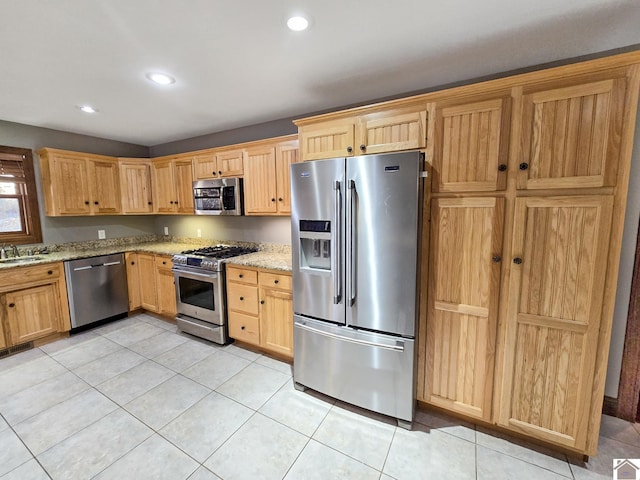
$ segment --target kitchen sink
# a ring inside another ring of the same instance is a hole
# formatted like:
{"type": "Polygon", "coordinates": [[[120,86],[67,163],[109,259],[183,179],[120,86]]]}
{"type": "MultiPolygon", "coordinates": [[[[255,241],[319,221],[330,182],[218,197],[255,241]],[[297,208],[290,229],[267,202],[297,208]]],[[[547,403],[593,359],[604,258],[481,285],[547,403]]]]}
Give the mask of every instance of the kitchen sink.
{"type": "Polygon", "coordinates": [[[0,259],[0,264],[15,264],[28,263],[40,260],[44,257],[38,256],[31,256],[29,257],[16,257],[4,259],[0,259]]]}

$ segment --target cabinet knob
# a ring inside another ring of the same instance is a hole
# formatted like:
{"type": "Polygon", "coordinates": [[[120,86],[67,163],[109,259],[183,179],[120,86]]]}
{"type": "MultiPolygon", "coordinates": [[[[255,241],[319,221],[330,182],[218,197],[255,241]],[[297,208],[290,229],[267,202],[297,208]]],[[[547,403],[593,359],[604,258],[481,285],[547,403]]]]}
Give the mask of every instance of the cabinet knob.
{"type": "Polygon", "coordinates": [[[131,265],[135,265],[135,262],[133,261],[132,260],[131,265]]]}
{"type": "Polygon", "coordinates": [[[15,307],[15,303],[9,303],[8,306],[9,307],[11,308],[15,307]]]}
{"type": "Polygon", "coordinates": [[[274,202],[275,202],[275,198],[271,198],[271,201],[274,202]]]}
{"type": "Polygon", "coordinates": [[[347,152],[350,153],[352,153],[353,149],[351,146],[348,146],[347,148],[347,152]]]}
{"type": "Polygon", "coordinates": [[[52,275],[53,273],[52,269],[51,271],[50,269],[47,273],[48,275],[52,275]]]}
{"type": "Polygon", "coordinates": [[[148,205],[152,205],[152,202],[150,201],[149,200],[148,205]]]}
{"type": "Polygon", "coordinates": [[[165,265],[166,265],[166,261],[162,261],[162,264],[165,265]]]}
{"type": "Polygon", "coordinates": [[[265,302],[266,301],[262,300],[261,299],[260,304],[264,304],[265,302]]]}
{"type": "Polygon", "coordinates": [[[240,301],[243,301],[244,299],[245,298],[241,296],[240,298],[239,296],[240,301]]]}
{"type": "Polygon", "coordinates": [[[241,330],[245,330],[246,327],[243,325],[242,327],[241,325],[241,330]]]}
{"type": "Polygon", "coordinates": [[[84,205],[88,205],[91,203],[88,201],[83,202],[86,204],[84,205]]]}
{"type": "Polygon", "coordinates": [[[529,164],[524,162],[522,163],[520,163],[519,168],[520,170],[524,171],[528,169],[529,168],[529,164]]]}
{"type": "Polygon", "coordinates": [[[98,201],[94,201],[94,205],[99,205],[99,202],[98,201]]]}
{"type": "Polygon", "coordinates": [[[523,261],[522,258],[518,257],[516,257],[513,259],[513,263],[519,265],[520,263],[521,265],[523,261]]]}
{"type": "Polygon", "coordinates": [[[492,261],[495,263],[497,263],[501,262],[501,256],[499,255],[495,255],[492,257],[492,261]]]}
{"type": "Polygon", "coordinates": [[[218,171],[218,174],[221,175],[222,173],[222,171],[218,171]]]}
{"type": "Polygon", "coordinates": [[[507,170],[507,165],[505,164],[501,164],[498,166],[498,170],[501,172],[503,172],[507,170]]]}
{"type": "Polygon", "coordinates": [[[174,202],[172,201],[170,201],[170,204],[174,204],[174,202]]]}
{"type": "Polygon", "coordinates": [[[216,171],[212,171],[212,175],[215,176],[216,176],[217,172],[216,171]]]}
{"type": "Polygon", "coordinates": [[[175,203],[177,206],[179,202],[176,200],[175,203]]]}
{"type": "Polygon", "coordinates": [[[243,278],[243,274],[239,274],[239,278],[243,278]]]}
{"type": "Polygon", "coordinates": [[[283,202],[283,198],[281,197],[279,197],[278,200],[279,202],[283,202]]]}
{"type": "Polygon", "coordinates": [[[279,282],[280,281],[276,279],[275,281],[274,279],[274,284],[278,284],[279,282]]]}
{"type": "Polygon", "coordinates": [[[361,144],[360,147],[359,147],[362,152],[365,152],[366,148],[367,147],[363,144],[361,144]]]}

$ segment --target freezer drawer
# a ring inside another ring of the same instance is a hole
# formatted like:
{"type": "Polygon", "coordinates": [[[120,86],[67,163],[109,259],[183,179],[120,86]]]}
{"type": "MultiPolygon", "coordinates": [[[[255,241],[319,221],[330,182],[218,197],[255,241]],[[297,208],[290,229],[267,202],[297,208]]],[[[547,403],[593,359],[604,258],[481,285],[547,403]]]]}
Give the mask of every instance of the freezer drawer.
{"type": "Polygon", "coordinates": [[[409,422],[413,420],[414,406],[414,340],[360,331],[347,327],[336,326],[294,315],[294,382],[352,404],[409,422]]]}

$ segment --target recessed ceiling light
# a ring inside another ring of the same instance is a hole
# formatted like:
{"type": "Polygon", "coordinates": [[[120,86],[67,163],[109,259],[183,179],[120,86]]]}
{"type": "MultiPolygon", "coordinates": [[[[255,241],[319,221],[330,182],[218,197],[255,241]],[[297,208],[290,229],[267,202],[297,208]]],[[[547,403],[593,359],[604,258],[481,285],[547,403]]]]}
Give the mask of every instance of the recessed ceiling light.
{"type": "Polygon", "coordinates": [[[167,85],[175,83],[175,78],[172,77],[166,74],[160,73],[148,73],[146,76],[148,79],[160,85],[167,85]]]}
{"type": "Polygon", "coordinates": [[[86,113],[97,113],[98,110],[93,107],[89,105],[83,105],[78,107],[80,110],[86,113]]]}
{"type": "Polygon", "coordinates": [[[299,16],[292,16],[287,20],[287,24],[288,28],[294,31],[302,31],[308,28],[309,22],[305,17],[299,16]]]}

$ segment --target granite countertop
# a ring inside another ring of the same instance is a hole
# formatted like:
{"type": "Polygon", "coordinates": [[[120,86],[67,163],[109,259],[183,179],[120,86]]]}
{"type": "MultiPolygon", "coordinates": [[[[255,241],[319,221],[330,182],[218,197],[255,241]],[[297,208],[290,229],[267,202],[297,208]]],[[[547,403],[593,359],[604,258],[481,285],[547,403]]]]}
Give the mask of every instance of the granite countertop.
{"type": "Polygon", "coordinates": [[[21,248],[21,256],[19,262],[12,262],[0,261],[0,270],[58,262],[131,251],[135,251],[166,255],[172,255],[188,250],[210,245],[222,244],[245,245],[259,248],[258,252],[233,258],[236,264],[279,270],[291,271],[291,247],[287,245],[261,244],[254,244],[245,242],[221,241],[211,239],[168,238],[150,236],[146,237],[140,237],[116,239],[47,246],[49,253],[27,256],[25,249],[21,248]]]}

